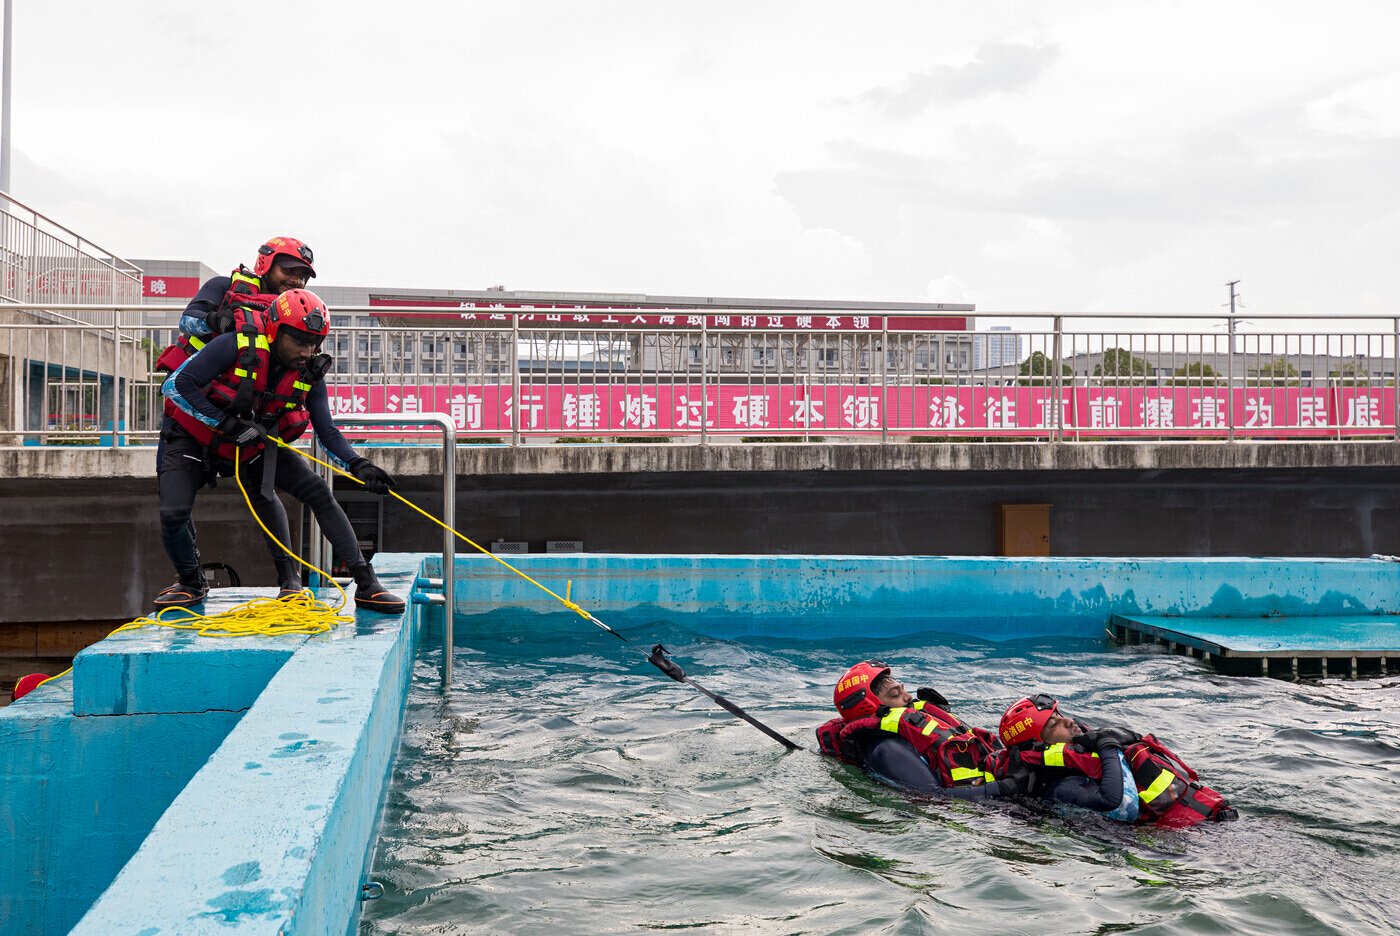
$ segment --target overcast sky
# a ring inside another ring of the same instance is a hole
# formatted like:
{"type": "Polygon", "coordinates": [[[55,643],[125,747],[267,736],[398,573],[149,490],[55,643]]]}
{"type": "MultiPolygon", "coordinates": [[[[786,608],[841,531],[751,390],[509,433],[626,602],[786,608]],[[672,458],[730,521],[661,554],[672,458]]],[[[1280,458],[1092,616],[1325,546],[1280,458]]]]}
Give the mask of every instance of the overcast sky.
{"type": "Polygon", "coordinates": [[[1400,312],[1400,3],[1384,0],[1324,4],[1267,0],[835,4],[815,2],[457,3],[14,0],[13,195],[122,256],[198,259],[226,271],[273,233],[300,236],[315,247],[322,282],[344,285],[534,289],[830,299],[970,301],[983,313],[1012,310],[1169,312],[1218,309],[1233,278],[1253,312],[1400,312]]]}

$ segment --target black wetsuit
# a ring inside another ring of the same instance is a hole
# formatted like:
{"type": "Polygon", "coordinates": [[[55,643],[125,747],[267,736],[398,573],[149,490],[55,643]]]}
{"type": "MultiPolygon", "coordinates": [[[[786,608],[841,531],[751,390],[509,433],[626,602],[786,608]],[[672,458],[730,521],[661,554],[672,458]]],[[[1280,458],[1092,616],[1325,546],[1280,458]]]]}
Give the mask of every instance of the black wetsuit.
{"type": "MultiPolygon", "coordinates": [[[[862,742],[860,751],[861,763],[871,775],[888,784],[921,792],[936,792],[960,799],[983,799],[1003,796],[999,783],[945,788],[908,741],[891,735],[870,737],[862,742]]],[[[1103,774],[1101,781],[1081,775],[1060,777],[1045,786],[1037,795],[1046,800],[1100,812],[1109,812],[1119,807],[1123,794],[1122,763],[1115,748],[1108,748],[1101,755],[1103,774]]]]}
{"type": "Polygon", "coordinates": [[[860,747],[860,762],[864,769],[881,782],[919,792],[942,794],[956,799],[977,800],[1000,797],[1001,791],[998,782],[969,786],[944,787],[915,749],[907,740],[890,734],[869,736],[858,740],[860,747]]]}
{"type": "MultiPolygon", "coordinates": [[[[157,460],[162,543],[174,567],[183,575],[194,573],[200,566],[192,514],[196,493],[204,485],[234,474],[232,461],[210,457],[205,447],[167,415],[163,422],[157,460]]],[[[300,457],[285,452],[276,462],[274,485],[309,506],[332,546],[336,559],[351,565],[363,561],[354,529],[327,486],[300,457]]],[[[236,334],[229,333],[215,337],[168,379],[166,393],[174,404],[214,427],[227,415],[208,399],[203,388],[234,367],[238,353],[236,334]]],[[[313,429],[328,452],[344,466],[358,456],[332,421],[325,383],[315,380],[305,402],[313,429]]],[[[263,499],[261,492],[264,458],[261,454],[240,466],[240,476],[261,521],[284,543],[291,545],[287,512],[278,498],[263,499]]],[[[266,385],[275,387],[285,369],[273,353],[266,385]]],[[[269,538],[265,542],[275,563],[287,561],[282,549],[269,538]]]]}
{"type": "Polygon", "coordinates": [[[1123,763],[1117,747],[1106,747],[1099,752],[1102,766],[1102,778],[1098,780],[1082,775],[1073,775],[1060,778],[1049,783],[1039,794],[1045,800],[1080,807],[1101,813],[1113,811],[1121,805],[1124,790],[1123,763]]]}

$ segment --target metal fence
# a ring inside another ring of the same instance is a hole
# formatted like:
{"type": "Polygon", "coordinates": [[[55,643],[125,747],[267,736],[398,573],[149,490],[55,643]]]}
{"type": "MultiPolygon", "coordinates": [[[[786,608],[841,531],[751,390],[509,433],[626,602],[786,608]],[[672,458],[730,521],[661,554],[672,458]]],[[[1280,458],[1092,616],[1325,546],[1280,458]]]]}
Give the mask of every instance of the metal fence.
{"type": "MultiPolygon", "coordinates": [[[[908,441],[1190,439],[1194,440],[1396,438],[1400,415],[1396,386],[1399,317],[1358,317],[1341,324],[1297,317],[1180,316],[1169,320],[1134,316],[1096,316],[1066,325],[1067,317],[997,312],[1016,326],[994,334],[1006,360],[975,368],[977,343],[989,332],[902,331],[898,314],[868,316],[865,329],[829,331],[751,327],[747,317],[708,314],[696,325],[602,329],[508,311],[498,325],[455,328],[335,328],[326,348],[337,360],[327,382],[334,414],[446,412],[465,442],[529,443],[640,440],[704,443],[782,439],[908,441]]],[[[173,331],[158,327],[0,324],[0,402],[0,442],[7,444],[153,444],[161,421],[160,375],[149,368],[173,331]]],[[[407,426],[387,431],[392,438],[415,439],[419,430],[407,426]]],[[[60,308],[59,314],[90,314],[94,308],[60,308]]]]}
{"type": "Polygon", "coordinates": [[[129,308],[142,301],[142,270],[5,194],[0,192],[0,293],[6,301],[28,305],[27,315],[54,322],[67,321],[101,325],[122,324],[135,319],[129,308]],[[48,305],[101,304],[69,314],[53,312],[48,305]]]}

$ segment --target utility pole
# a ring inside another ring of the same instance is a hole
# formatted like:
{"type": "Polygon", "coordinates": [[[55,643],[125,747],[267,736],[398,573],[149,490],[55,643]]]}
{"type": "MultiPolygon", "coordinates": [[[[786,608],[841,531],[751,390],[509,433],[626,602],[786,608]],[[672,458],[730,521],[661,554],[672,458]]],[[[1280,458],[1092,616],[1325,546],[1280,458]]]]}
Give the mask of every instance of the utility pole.
{"type": "MultiPolygon", "coordinates": [[[[12,0],[4,0],[3,7],[3,55],[3,64],[0,74],[0,192],[10,193],[11,148],[11,83],[12,61],[12,0]]],[[[7,202],[0,207],[8,208],[7,202]]]]}
{"type": "Polygon", "coordinates": [[[1226,284],[1230,291],[1229,299],[1230,309],[1230,314],[1233,316],[1236,312],[1236,308],[1238,296],[1235,287],[1241,282],[1240,280],[1231,281],[1226,284]]]}
{"type": "Polygon", "coordinates": [[[1228,339],[1227,382],[1228,391],[1226,400],[1227,410],[1228,439],[1233,442],[1235,438],[1235,396],[1234,392],[1236,365],[1236,318],[1237,298],[1236,287],[1240,281],[1236,280],[1227,283],[1230,293],[1230,316],[1227,323],[1228,339]]]}

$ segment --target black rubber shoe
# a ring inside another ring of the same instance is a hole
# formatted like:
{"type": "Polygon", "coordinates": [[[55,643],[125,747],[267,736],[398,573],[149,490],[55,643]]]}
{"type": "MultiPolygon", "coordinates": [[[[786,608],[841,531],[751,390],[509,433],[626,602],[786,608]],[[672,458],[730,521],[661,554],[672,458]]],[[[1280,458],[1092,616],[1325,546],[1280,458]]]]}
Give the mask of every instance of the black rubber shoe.
{"type": "Polygon", "coordinates": [[[279,586],[279,591],[276,597],[278,601],[294,598],[301,595],[304,590],[300,582],[294,583],[286,583],[279,586]]]}
{"type": "Polygon", "coordinates": [[[157,609],[172,607],[181,607],[190,608],[203,602],[207,596],[209,588],[206,581],[201,581],[197,583],[189,583],[178,581],[162,590],[154,599],[153,603],[157,609]]]}
{"type": "Polygon", "coordinates": [[[362,563],[350,568],[356,583],[354,599],[357,607],[379,612],[393,614],[402,614],[407,607],[404,599],[386,590],[378,581],[368,563],[362,563]]]}

